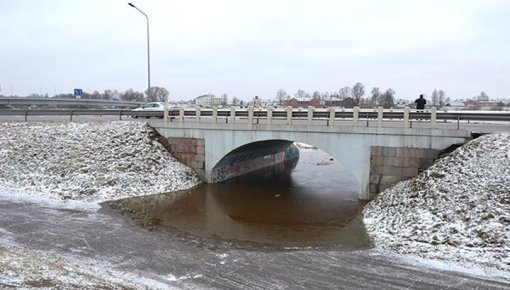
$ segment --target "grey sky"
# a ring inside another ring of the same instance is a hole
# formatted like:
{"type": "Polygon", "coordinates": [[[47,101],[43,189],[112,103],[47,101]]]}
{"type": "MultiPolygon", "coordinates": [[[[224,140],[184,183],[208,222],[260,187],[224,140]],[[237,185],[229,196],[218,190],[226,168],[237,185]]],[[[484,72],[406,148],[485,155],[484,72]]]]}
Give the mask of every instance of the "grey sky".
{"type": "MultiPolygon", "coordinates": [[[[510,98],[510,0],[441,0],[415,1],[411,0],[303,1],[288,0],[226,1],[166,1],[130,0],[150,17],[151,55],[151,85],[168,88],[171,99],[190,99],[206,93],[225,94],[247,100],[256,95],[272,99],[280,87],[292,95],[298,90],[329,92],[360,82],[366,85],[368,93],[374,86],[396,90],[396,97],[411,99],[422,93],[430,95],[433,89],[443,89],[451,99],[471,97],[485,91],[491,98],[510,98]]],[[[144,16],[128,5],[130,1],[108,0],[0,0],[0,74],[1,94],[27,95],[31,93],[72,93],[73,87],[89,91],[111,89],[126,90],[130,88],[141,91],[147,87],[146,24],[144,16]]]]}

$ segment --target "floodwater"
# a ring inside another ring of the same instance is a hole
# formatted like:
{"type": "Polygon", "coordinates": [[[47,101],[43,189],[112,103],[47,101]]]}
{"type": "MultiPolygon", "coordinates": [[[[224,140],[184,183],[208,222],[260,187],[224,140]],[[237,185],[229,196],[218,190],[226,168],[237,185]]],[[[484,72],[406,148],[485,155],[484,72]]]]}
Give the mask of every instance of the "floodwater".
{"type": "Polygon", "coordinates": [[[272,246],[287,248],[292,247],[337,247],[349,249],[367,248],[371,246],[369,238],[362,223],[361,210],[364,203],[358,200],[356,190],[357,182],[346,168],[325,152],[312,148],[300,148],[300,159],[295,167],[264,169],[224,183],[216,184],[203,184],[186,191],[133,198],[108,203],[109,206],[131,217],[139,224],[157,231],[172,233],[178,232],[218,243],[226,243],[242,247],[247,245],[272,246]]]}

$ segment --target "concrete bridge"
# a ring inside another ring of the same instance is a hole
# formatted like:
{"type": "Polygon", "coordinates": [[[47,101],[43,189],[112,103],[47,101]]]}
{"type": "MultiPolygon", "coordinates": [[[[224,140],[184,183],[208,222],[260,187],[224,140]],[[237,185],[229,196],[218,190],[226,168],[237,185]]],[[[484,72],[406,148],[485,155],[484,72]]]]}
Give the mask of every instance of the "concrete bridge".
{"type": "MultiPolygon", "coordinates": [[[[201,119],[198,112],[193,120],[177,119],[152,120],[148,123],[169,141],[168,145],[173,154],[182,162],[192,167],[206,181],[212,183],[219,181],[217,171],[219,164],[231,164],[244,159],[231,157],[240,154],[245,157],[252,151],[251,158],[282,158],[277,155],[278,150],[295,142],[301,142],[313,145],[330,154],[348,168],[359,183],[359,199],[368,199],[398,181],[416,176],[420,171],[429,167],[442,151],[455,144],[464,144],[472,135],[466,130],[427,128],[409,128],[409,120],[403,120],[401,127],[382,127],[383,122],[377,122],[378,126],[370,127],[337,125],[333,119],[325,125],[315,125],[308,119],[302,124],[286,117],[281,125],[275,121],[266,119],[263,124],[259,120],[255,123],[251,114],[243,121],[232,118],[223,122],[215,118],[201,119]]],[[[260,169],[255,166],[253,170],[260,169]]]]}

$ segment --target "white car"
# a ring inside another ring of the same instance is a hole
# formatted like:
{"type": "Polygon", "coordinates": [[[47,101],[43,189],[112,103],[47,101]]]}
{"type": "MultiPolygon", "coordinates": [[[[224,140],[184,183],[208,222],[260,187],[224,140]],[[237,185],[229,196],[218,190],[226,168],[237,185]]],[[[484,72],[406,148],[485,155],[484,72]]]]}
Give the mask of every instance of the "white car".
{"type": "MultiPolygon", "coordinates": [[[[163,112],[167,106],[166,105],[165,103],[161,102],[150,102],[143,105],[144,106],[131,110],[134,111],[158,111],[163,112]]],[[[132,115],[132,117],[137,118],[138,118],[138,115],[132,115]]],[[[148,118],[150,117],[145,117],[148,118]]]]}

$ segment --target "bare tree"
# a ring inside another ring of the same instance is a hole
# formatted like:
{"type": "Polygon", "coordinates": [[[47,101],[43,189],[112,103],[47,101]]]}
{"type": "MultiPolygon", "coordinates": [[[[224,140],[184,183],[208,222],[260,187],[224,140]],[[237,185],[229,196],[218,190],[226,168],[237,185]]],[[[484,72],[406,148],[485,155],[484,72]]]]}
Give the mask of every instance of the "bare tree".
{"type": "Polygon", "coordinates": [[[326,100],[330,100],[331,96],[329,92],[324,92],[326,93],[322,93],[321,96],[321,100],[325,101],[326,100]]]}
{"type": "Polygon", "coordinates": [[[351,93],[352,96],[357,106],[358,105],[359,105],[361,100],[365,93],[365,87],[362,83],[358,82],[353,86],[351,93]]]}
{"type": "Polygon", "coordinates": [[[308,95],[304,90],[300,89],[296,92],[295,97],[298,99],[305,99],[308,95]]]}
{"type": "Polygon", "coordinates": [[[349,97],[351,97],[351,93],[352,89],[350,87],[346,86],[339,90],[339,95],[341,99],[345,99],[349,97]]]}
{"type": "Polygon", "coordinates": [[[431,104],[433,107],[437,107],[439,104],[439,95],[437,90],[435,88],[433,92],[432,91],[431,100],[431,104]]]}
{"type": "Polygon", "coordinates": [[[133,89],[128,89],[128,90],[121,94],[120,95],[120,99],[126,101],[133,101],[142,102],[146,101],[144,97],[143,93],[134,91],[133,89]]]}
{"type": "Polygon", "coordinates": [[[112,94],[112,99],[115,100],[119,100],[120,93],[119,92],[117,89],[115,89],[112,94]]]}
{"type": "Polygon", "coordinates": [[[225,92],[223,95],[222,93],[222,106],[226,106],[228,103],[228,96],[225,92]]]}
{"type": "Polygon", "coordinates": [[[276,94],[276,95],[275,99],[278,104],[282,104],[284,100],[285,100],[289,97],[288,96],[285,90],[281,89],[279,89],[276,94]]]}
{"type": "Polygon", "coordinates": [[[381,105],[385,108],[390,108],[394,107],[395,103],[394,97],[395,93],[395,90],[394,92],[391,88],[387,90],[386,90],[382,96],[382,103],[379,105],[381,105]]]}
{"type": "Polygon", "coordinates": [[[444,107],[447,103],[447,98],[445,93],[442,89],[438,91],[439,105],[440,107],[444,107]]]}
{"type": "Polygon", "coordinates": [[[381,95],[380,88],[378,87],[373,87],[371,91],[371,101],[373,105],[378,105],[379,103],[380,98],[382,94],[381,95]]]}
{"type": "Polygon", "coordinates": [[[241,103],[240,99],[234,96],[232,99],[232,105],[235,106],[240,105],[241,103]]]}
{"type": "Polygon", "coordinates": [[[480,94],[480,95],[477,96],[477,100],[481,102],[488,102],[490,98],[489,97],[483,90],[480,94]]]}
{"type": "Polygon", "coordinates": [[[150,88],[150,93],[148,90],[146,91],[147,99],[148,102],[166,102],[169,95],[169,94],[168,90],[163,87],[159,87],[155,86],[150,88]]]}
{"type": "Polygon", "coordinates": [[[93,92],[91,96],[91,99],[95,99],[98,100],[102,99],[102,96],[97,90],[93,92]]]}
{"type": "Polygon", "coordinates": [[[104,98],[102,99],[108,100],[112,100],[113,98],[113,91],[109,90],[105,90],[102,97],[104,98]]]}

